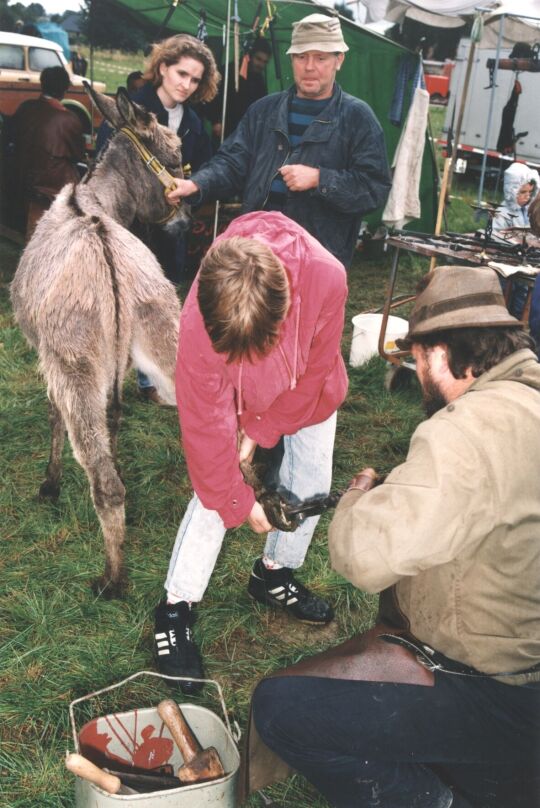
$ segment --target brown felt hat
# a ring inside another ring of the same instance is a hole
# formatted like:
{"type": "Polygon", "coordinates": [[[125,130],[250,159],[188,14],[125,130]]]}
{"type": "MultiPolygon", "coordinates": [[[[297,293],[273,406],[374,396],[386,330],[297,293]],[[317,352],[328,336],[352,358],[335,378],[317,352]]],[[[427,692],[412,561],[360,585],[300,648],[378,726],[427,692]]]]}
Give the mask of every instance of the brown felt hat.
{"type": "Polygon", "coordinates": [[[497,275],[494,270],[484,267],[440,266],[425,276],[420,283],[421,292],[417,295],[413,310],[409,318],[409,331],[403,339],[395,340],[401,350],[409,349],[413,342],[421,340],[421,336],[451,329],[478,327],[503,327],[522,326],[521,322],[508,313],[497,275]]]}
{"type": "Polygon", "coordinates": [[[343,38],[340,22],[337,17],[315,13],[309,15],[298,21],[293,23],[293,28],[290,48],[288,49],[287,54],[300,54],[310,50],[324,52],[345,52],[349,50],[343,38]]]}

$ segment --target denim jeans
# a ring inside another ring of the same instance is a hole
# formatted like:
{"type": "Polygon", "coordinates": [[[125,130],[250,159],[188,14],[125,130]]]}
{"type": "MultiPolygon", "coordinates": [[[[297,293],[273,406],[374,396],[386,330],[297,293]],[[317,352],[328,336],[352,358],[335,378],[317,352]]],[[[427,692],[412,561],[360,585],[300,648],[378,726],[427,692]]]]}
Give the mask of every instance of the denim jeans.
{"type": "Polygon", "coordinates": [[[512,686],[487,678],[475,678],[436,672],[434,687],[296,676],[270,678],[259,683],[253,697],[254,722],[263,741],[285,761],[304,776],[337,808],[536,808],[540,805],[540,685],[512,686]]]}
{"type": "Polygon", "coordinates": [[[154,386],[150,378],[139,370],[137,370],[137,385],[139,390],[150,388],[154,386]]]}
{"type": "MultiPolygon", "coordinates": [[[[190,502],[180,525],[171,557],[165,588],[169,594],[181,599],[196,602],[201,600],[206,589],[217,559],[226,531],[223,521],[217,512],[205,508],[195,494],[190,502]]],[[[293,435],[283,437],[283,456],[279,469],[279,486],[301,500],[321,494],[325,495],[330,491],[336,422],[336,412],[323,423],[301,429],[293,435]]],[[[316,515],[307,519],[293,533],[276,530],[268,533],[264,554],[277,563],[295,569],[302,565],[319,519],[316,515]]]]}

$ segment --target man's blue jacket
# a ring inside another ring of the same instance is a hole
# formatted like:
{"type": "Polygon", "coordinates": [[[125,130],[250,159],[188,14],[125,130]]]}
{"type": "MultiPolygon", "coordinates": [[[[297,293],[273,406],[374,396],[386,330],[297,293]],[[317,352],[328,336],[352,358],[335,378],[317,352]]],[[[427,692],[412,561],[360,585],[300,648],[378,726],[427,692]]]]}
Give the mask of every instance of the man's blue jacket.
{"type": "Polygon", "coordinates": [[[300,144],[293,149],[288,138],[288,110],[295,88],[263,98],[251,105],[235,130],[211,160],[191,177],[201,191],[187,199],[193,203],[239,194],[243,196],[243,212],[264,209],[272,180],[283,164],[303,164],[321,169],[318,188],[303,192],[289,192],[283,213],[304,227],[347,267],[351,261],[362,217],[384,204],[391,184],[383,132],[370,107],[364,102],[344,92],[335,84],[332,96],[320,117],[309,125],[300,144]]]}

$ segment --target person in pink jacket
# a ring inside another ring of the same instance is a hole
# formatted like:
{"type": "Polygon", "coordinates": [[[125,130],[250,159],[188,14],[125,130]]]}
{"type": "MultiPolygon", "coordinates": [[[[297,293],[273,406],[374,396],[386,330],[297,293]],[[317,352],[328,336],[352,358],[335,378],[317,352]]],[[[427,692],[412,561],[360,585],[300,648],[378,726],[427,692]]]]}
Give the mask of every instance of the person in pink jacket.
{"type": "MultiPolygon", "coordinates": [[[[340,349],[347,289],[345,267],[299,225],[278,212],[252,212],[237,218],[209,249],[184,305],[181,318],[176,384],[178,408],[185,456],[194,494],[178,530],[165,585],[167,596],[155,610],[155,648],[158,670],[167,675],[203,678],[202,662],[191,631],[194,620],[193,604],[202,600],[227,530],[247,522],[256,533],[268,533],[263,558],[256,559],[248,585],[249,594],[262,604],[279,605],[298,620],[326,625],[333,617],[332,607],[301,584],[293,572],[302,565],[319,517],[308,517],[292,534],[273,529],[240,469],[240,461],[251,458],[257,445],[265,448],[280,447],[279,486],[300,501],[330,491],[337,409],[346,396],[348,380],[340,349]]],[[[184,692],[195,692],[201,685],[191,681],[181,683],[184,692]]]]}

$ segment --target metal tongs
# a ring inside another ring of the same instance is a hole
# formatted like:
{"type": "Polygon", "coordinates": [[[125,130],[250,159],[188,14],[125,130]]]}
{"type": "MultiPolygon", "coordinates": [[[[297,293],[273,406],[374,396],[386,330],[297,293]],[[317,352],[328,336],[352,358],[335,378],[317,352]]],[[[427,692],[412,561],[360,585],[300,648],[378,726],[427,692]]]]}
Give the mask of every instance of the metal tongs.
{"type": "Polygon", "coordinates": [[[322,514],[327,510],[336,507],[345,490],[333,492],[326,496],[318,496],[304,501],[296,505],[286,505],[284,508],[285,514],[290,518],[296,517],[299,524],[309,517],[322,514]]]}

